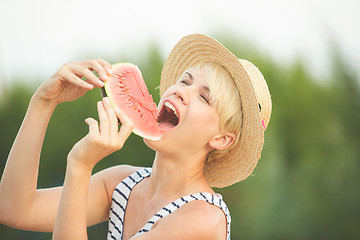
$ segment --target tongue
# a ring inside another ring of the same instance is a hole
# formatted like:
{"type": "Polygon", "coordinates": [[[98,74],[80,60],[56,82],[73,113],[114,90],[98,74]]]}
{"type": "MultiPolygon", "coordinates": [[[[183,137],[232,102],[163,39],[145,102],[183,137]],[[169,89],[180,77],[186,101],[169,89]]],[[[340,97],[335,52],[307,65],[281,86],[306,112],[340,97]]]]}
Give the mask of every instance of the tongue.
{"type": "Polygon", "coordinates": [[[168,122],[160,122],[162,123],[158,123],[160,124],[158,125],[160,129],[160,131],[164,131],[172,129],[174,126],[172,123],[168,122]]]}

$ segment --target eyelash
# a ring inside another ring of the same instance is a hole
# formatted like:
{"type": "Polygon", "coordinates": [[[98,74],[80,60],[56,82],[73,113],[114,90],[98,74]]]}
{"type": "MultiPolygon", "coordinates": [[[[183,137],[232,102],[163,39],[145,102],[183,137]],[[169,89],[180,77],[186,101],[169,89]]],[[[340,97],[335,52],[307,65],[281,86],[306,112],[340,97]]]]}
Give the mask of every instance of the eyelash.
{"type": "MultiPolygon", "coordinates": [[[[208,104],[210,104],[210,101],[206,95],[202,94],[200,94],[201,99],[203,100],[208,104]]],[[[181,84],[185,84],[187,86],[191,85],[190,84],[190,82],[188,80],[184,79],[180,81],[181,84]]]]}
{"type": "Polygon", "coordinates": [[[207,96],[203,95],[200,95],[201,98],[205,101],[206,101],[207,104],[210,104],[210,102],[207,96]]]}
{"type": "Polygon", "coordinates": [[[190,85],[189,81],[187,80],[182,80],[179,82],[188,86],[190,85]]]}

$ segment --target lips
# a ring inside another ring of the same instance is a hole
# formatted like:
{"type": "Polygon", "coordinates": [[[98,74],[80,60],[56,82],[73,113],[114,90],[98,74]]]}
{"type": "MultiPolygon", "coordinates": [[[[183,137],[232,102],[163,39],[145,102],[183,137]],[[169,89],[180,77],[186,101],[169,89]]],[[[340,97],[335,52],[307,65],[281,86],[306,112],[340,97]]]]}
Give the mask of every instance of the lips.
{"type": "Polygon", "coordinates": [[[164,132],[169,131],[178,125],[179,121],[179,114],[175,106],[169,100],[165,100],[161,109],[159,113],[158,119],[157,119],[160,130],[164,132]]]}

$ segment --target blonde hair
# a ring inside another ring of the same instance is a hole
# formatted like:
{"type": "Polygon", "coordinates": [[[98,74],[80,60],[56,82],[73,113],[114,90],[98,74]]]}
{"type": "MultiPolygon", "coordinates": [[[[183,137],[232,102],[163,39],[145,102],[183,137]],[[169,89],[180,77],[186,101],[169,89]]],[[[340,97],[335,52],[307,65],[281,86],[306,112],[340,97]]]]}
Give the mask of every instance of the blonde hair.
{"type": "Polygon", "coordinates": [[[227,70],[219,64],[211,62],[204,62],[206,63],[201,63],[195,66],[197,70],[202,72],[206,81],[210,89],[210,95],[212,100],[218,100],[217,111],[219,113],[221,130],[226,130],[235,134],[236,138],[233,144],[229,148],[222,150],[215,150],[209,153],[205,166],[205,172],[206,170],[206,165],[210,162],[221,160],[226,161],[228,154],[231,154],[238,144],[241,132],[242,124],[242,106],[240,94],[236,85],[233,79],[227,70]]]}

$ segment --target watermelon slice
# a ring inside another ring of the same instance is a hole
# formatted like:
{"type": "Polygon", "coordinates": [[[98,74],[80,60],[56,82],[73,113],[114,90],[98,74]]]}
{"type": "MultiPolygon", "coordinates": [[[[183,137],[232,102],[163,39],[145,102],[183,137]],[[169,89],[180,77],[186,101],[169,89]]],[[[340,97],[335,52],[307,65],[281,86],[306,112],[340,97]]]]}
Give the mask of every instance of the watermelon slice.
{"type": "Polygon", "coordinates": [[[106,81],[101,91],[103,97],[108,96],[113,106],[119,108],[130,120],[134,124],[133,133],[142,137],[153,140],[161,140],[161,133],[157,122],[158,112],[157,106],[153,101],[152,97],[149,93],[140,71],[136,65],[129,63],[120,63],[112,65],[112,71],[113,73],[110,78],[106,81]]]}

